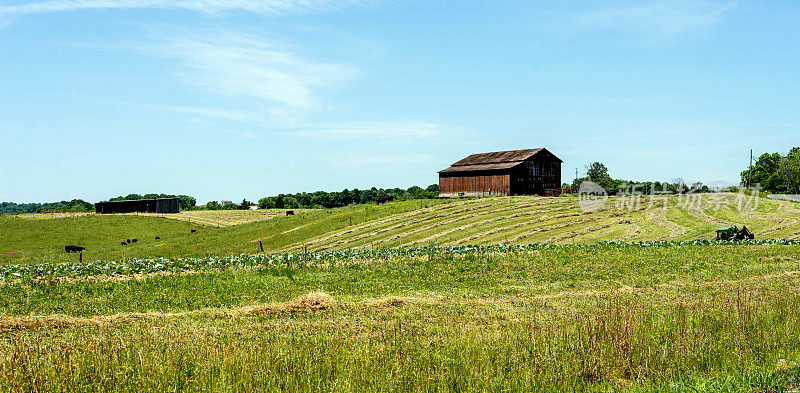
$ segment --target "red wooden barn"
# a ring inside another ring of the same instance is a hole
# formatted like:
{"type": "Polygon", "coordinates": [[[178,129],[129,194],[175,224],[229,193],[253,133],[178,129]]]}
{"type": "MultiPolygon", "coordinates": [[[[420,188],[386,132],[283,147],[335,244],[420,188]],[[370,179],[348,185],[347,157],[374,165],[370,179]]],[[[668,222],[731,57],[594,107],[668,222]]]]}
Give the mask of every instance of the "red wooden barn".
{"type": "Polygon", "coordinates": [[[474,154],[454,163],[450,167],[439,172],[440,197],[459,197],[493,195],[509,195],[532,194],[545,195],[545,190],[551,190],[561,187],[561,165],[563,161],[544,148],[531,149],[474,154]]]}

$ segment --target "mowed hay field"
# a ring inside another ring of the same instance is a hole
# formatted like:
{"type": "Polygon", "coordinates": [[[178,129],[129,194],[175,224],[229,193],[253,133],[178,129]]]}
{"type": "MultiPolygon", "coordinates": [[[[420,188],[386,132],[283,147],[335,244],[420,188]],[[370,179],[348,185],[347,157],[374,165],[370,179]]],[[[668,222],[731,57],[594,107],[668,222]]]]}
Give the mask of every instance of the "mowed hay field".
{"type": "Polygon", "coordinates": [[[74,262],[78,255],[63,253],[63,246],[73,244],[87,247],[83,260],[111,260],[181,256],[236,255],[244,253],[271,252],[299,252],[440,245],[466,245],[552,243],[585,244],[606,241],[688,240],[713,237],[715,228],[728,225],[746,225],[759,238],[800,238],[800,204],[761,198],[756,209],[738,209],[737,194],[707,194],[694,199],[673,197],[653,199],[641,198],[635,205],[627,198],[610,198],[603,210],[587,213],[580,211],[577,198],[508,197],[461,200],[419,200],[388,203],[383,205],[358,205],[335,209],[298,211],[295,216],[285,216],[284,211],[223,211],[215,218],[216,212],[187,212],[177,219],[138,215],[98,215],[40,220],[28,220],[7,215],[0,216],[0,264],[24,264],[47,262],[74,262]],[[237,222],[236,213],[241,215],[242,224],[216,227],[211,221],[237,222]],[[132,246],[121,246],[120,241],[136,237],[141,241],[132,246]],[[182,220],[192,214],[200,215],[194,221],[182,220]]]}
{"type": "MultiPolygon", "coordinates": [[[[168,218],[190,222],[205,226],[213,226],[222,227],[245,224],[260,221],[267,220],[281,216],[286,215],[287,210],[281,209],[263,209],[259,210],[210,210],[182,211],[176,214],[138,213],[137,215],[168,218]]],[[[303,209],[293,209],[292,213],[300,213],[304,211],[303,209]]]]}
{"type": "Polygon", "coordinates": [[[324,391],[538,391],[779,392],[800,386],[800,244],[794,241],[734,244],[682,241],[710,237],[717,225],[746,224],[760,239],[800,237],[798,204],[761,199],[756,211],[736,210],[736,195],[703,196],[699,209],[687,209],[678,198],[666,198],[667,209],[649,208],[649,201],[629,209],[622,199],[610,199],[605,210],[583,214],[574,198],[515,197],[466,200],[411,201],[313,211],[221,228],[156,217],[96,216],[43,220],[0,218],[0,253],[26,252],[2,256],[0,290],[0,391],[324,391]],[[161,242],[141,241],[134,246],[99,248],[127,232],[164,235],[161,242]],[[45,246],[47,239],[64,242],[82,232],[87,251],[80,267],[75,254],[63,254],[63,244],[45,246]]]}

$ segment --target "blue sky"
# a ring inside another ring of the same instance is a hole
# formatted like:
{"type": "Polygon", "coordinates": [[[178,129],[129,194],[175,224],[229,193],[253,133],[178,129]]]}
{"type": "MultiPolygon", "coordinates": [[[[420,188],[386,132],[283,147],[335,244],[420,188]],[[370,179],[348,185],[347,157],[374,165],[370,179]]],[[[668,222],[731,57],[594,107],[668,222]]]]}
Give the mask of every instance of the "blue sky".
{"type": "Polygon", "coordinates": [[[481,1],[187,0],[66,0],[32,1],[0,0],[0,200],[24,202],[81,198],[92,201],[129,193],[178,193],[196,196],[200,201],[262,197],[279,193],[351,188],[423,186],[437,182],[437,171],[470,153],[544,146],[563,159],[562,178],[567,182],[590,161],[603,161],[616,178],[736,183],[752,148],[755,153],[783,151],[800,144],[800,28],[800,3],[790,1],[592,2],[481,1]]]}

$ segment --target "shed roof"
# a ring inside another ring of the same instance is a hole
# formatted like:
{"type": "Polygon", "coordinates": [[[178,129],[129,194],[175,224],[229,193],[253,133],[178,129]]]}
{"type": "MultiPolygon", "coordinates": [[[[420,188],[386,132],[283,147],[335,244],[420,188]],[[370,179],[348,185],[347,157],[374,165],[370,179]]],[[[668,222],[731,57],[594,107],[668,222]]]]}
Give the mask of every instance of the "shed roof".
{"type": "Polygon", "coordinates": [[[541,152],[545,152],[553,157],[560,162],[562,162],[559,158],[543,148],[536,148],[534,149],[529,149],[483,153],[469,155],[465,158],[454,163],[450,167],[438,172],[441,173],[466,172],[475,171],[487,171],[508,169],[513,167],[541,152]]]}
{"type": "Polygon", "coordinates": [[[124,200],[106,201],[102,201],[97,203],[116,203],[137,202],[149,201],[170,200],[176,200],[180,198],[176,197],[170,197],[168,198],[160,198],[142,199],[124,200]]]}

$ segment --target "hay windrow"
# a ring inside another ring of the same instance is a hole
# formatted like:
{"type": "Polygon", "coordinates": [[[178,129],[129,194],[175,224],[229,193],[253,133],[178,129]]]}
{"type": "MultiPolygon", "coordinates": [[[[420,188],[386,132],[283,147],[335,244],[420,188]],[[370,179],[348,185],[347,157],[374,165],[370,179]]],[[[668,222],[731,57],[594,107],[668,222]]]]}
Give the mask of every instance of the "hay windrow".
{"type": "Polygon", "coordinates": [[[690,216],[703,223],[711,225],[715,227],[720,227],[729,226],[733,224],[709,215],[703,211],[705,210],[692,208],[687,210],[690,216]]]}
{"type": "MultiPolygon", "coordinates": [[[[508,215],[490,218],[467,224],[471,227],[483,225],[490,223],[507,220],[515,218],[535,216],[539,214],[545,214],[553,212],[567,210],[572,207],[560,207],[558,208],[520,212],[508,215]]],[[[458,217],[438,223],[419,228],[416,230],[396,235],[384,240],[389,241],[405,237],[409,235],[421,232],[435,228],[439,226],[446,225],[467,219],[486,215],[483,213],[475,213],[462,217],[458,217]]],[[[466,229],[462,226],[458,226],[441,232],[438,232],[427,237],[410,242],[406,246],[411,246],[428,243],[433,240],[466,229]]],[[[532,207],[537,205],[521,205],[493,211],[490,213],[504,212],[532,207]]]]}
{"type": "Polygon", "coordinates": [[[302,313],[317,312],[329,309],[335,304],[334,299],[329,294],[322,292],[312,292],[297,297],[291,301],[271,304],[251,305],[233,309],[207,308],[192,311],[165,313],[157,312],[135,313],[121,313],[107,316],[83,317],[77,317],[62,315],[9,317],[0,317],[0,332],[45,329],[53,329],[86,326],[103,326],[113,324],[117,324],[146,319],[166,319],[191,316],[201,316],[221,318],[239,318],[253,316],[260,316],[284,313],[302,313]]]}
{"type": "MultiPolygon", "coordinates": [[[[496,227],[490,230],[475,234],[468,237],[457,240],[454,244],[462,244],[488,236],[526,226],[532,225],[534,222],[529,220],[501,227],[496,227]]],[[[549,216],[534,217],[537,222],[543,222],[549,220],[555,220],[563,218],[575,217],[585,215],[579,212],[575,212],[573,213],[567,213],[549,216]]],[[[550,230],[550,228],[555,228],[559,225],[551,226],[547,228],[539,228],[542,230],[550,230]]],[[[570,225],[581,220],[577,220],[569,223],[570,225]]],[[[512,241],[518,240],[515,237],[512,241]]]]}
{"type": "MultiPolygon", "coordinates": [[[[315,251],[322,251],[369,238],[376,235],[404,228],[408,226],[442,218],[446,218],[460,213],[471,213],[467,216],[458,218],[463,219],[483,215],[485,210],[495,213],[532,207],[564,203],[557,199],[538,199],[533,202],[518,202],[530,200],[523,197],[508,197],[500,199],[480,199],[446,204],[399,214],[383,219],[371,221],[363,224],[350,227],[330,233],[325,236],[301,243],[297,243],[281,250],[283,252],[314,246],[330,241],[334,242],[315,249],[315,251]],[[343,239],[335,240],[338,238],[385,224],[396,222],[396,224],[343,239]],[[415,218],[430,213],[435,214],[417,219],[415,218]]],[[[434,222],[428,229],[447,224],[444,222],[434,222]]],[[[454,218],[446,220],[449,224],[458,220],[454,218]]],[[[405,233],[398,237],[405,237],[405,233]]]]}
{"type": "Polygon", "coordinates": [[[396,214],[383,219],[373,220],[360,225],[350,226],[343,229],[331,232],[324,236],[304,242],[291,245],[278,252],[286,252],[298,249],[302,249],[304,246],[315,245],[345,235],[362,230],[371,228],[380,225],[399,221],[428,213],[436,213],[442,211],[448,211],[451,209],[485,201],[477,200],[469,200],[462,202],[457,202],[434,206],[422,209],[413,210],[409,212],[396,214]]]}
{"type": "Polygon", "coordinates": [[[670,220],[666,216],[666,209],[658,208],[653,213],[651,216],[652,221],[656,223],[656,224],[669,230],[670,234],[666,239],[674,239],[679,238],[685,235],[688,231],[686,228],[670,220]]]}
{"type": "Polygon", "coordinates": [[[796,202],[784,201],[780,201],[779,204],[778,211],[784,213],[786,213],[799,214],[800,212],[795,206],[796,206],[796,202]]]}
{"type": "Polygon", "coordinates": [[[454,211],[441,213],[418,220],[406,221],[400,224],[394,226],[383,228],[357,236],[343,239],[319,249],[316,251],[322,251],[326,250],[372,237],[376,235],[417,224],[462,213],[468,213],[468,214],[440,221],[409,231],[405,231],[382,241],[390,241],[423,231],[462,220],[487,214],[487,209],[489,214],[494,214],[509,211],[545,205],[554,203],[551,201],[538,201],[530,203],[515,204],[513,198],[503,202],[491,201],[494,203],[483,204],[479,206],[470,206],[454,211]],[[501,208],[495,208],[501,205],[509,205],[501,208]]]}
{"type": "Polygon", "coordinates": [[[640,225],[632,223],[629,222],[627,226],[625,235],[623,236],[623,240],[629,240],[635,238],[641,234],[643,230],[643,229],[640,225]]]}

